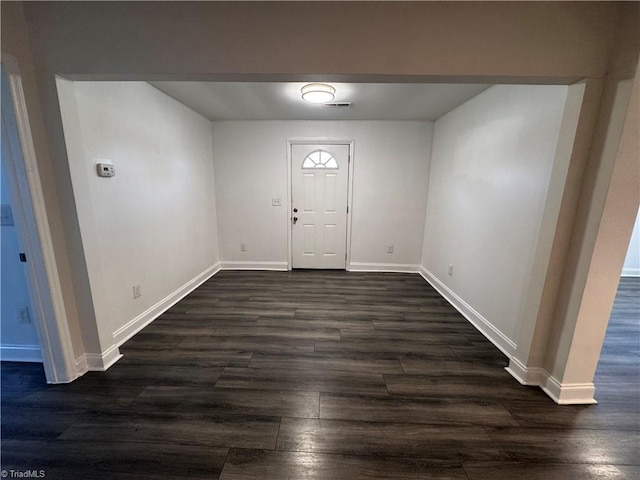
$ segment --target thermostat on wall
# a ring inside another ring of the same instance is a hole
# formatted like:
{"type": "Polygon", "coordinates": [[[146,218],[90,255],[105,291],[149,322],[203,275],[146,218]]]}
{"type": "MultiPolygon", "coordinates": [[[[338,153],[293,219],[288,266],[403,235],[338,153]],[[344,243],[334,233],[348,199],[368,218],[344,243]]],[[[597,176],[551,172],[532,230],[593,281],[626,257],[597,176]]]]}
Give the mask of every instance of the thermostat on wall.
{"type": "Polygon", "coordinates": [[[106,163],[98,163],[97,166],[97,170],[98,176],[103,177],[111,177],[115,176],[115,169],[114,165],[106,163]]]}

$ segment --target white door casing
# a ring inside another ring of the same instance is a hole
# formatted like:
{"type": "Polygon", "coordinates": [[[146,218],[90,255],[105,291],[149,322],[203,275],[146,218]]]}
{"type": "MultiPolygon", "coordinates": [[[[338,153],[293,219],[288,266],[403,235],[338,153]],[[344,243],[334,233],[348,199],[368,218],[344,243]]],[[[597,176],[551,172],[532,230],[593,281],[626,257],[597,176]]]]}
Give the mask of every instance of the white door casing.
{"type": "Polygon", "coordinates": [[[341,144],[291,144],[292,196],[291,200],[292,240],[292,268],[346,269],[347,218],[349,167],[349,145],[341,144]]]}
{"type": "Polygon", "coordinates": [[[14,193],[15,216],[23,221],[17,223],[20,241],[27,255],[27,279],[32,305],[33,320],[37,327],[46,379],[48,383],[67,383],[78,377],[78,370],[76,365],[53,245],[31,132],[18,64],[15,58],[2,52],[3,87],[2,91],[2,147],[6,154],[8,179],[14,193]]]}

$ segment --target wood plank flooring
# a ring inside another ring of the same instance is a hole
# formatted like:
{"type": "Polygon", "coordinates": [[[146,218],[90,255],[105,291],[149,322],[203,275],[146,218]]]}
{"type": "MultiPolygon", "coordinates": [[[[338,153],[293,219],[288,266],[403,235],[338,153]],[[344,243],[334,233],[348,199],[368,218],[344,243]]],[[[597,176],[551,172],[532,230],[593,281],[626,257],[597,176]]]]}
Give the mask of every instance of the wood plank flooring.
{"type": "Polygon", "coordinates": [[[2,469],[45,470],[47,479],[106,479],[339,480],[344,479],[589,480],[640,479],[640,279],[622,279],[596,379],[598,406],[556,406],[540,389],[521,386],[503,370],[508,360],[417,275],[403,274],[351,273],[337,271],[223,272],[216,275],[120,348],[125,357],[106,372],[91,372],[69,385],[45,385],[41,364],[2,363],[2,469]]]}

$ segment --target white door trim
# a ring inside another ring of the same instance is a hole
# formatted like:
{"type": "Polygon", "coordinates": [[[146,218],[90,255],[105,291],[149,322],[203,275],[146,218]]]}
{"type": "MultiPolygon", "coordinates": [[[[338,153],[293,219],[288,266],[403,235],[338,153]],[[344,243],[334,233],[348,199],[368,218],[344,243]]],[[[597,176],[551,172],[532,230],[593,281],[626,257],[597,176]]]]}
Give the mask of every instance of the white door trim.
{"type": "Polygon", "coordinates": [[[293,257],[292,246],[292,223],[291,219],[292,201],[292,145],[298,145],[321,144],[345,145],[349,146],[348,179],[347,205],[348,209],[346,231],[346,270],[349,267],[351,255],[351,240],[353,188],[355,148],[355,140],[347,139],[307,138],[305,139],[291,139],[287,140],[286,151],[287,191],[286,205],[288,210],[287,213],[287,239],[288,261],[287,270],[292,270],[293,257]]]}
{"type": "Polygon", "coordinates": [[[10,91],[2,93],[2,122],[6,135],[9,154],[7,160],[8,181],[14,194],[12,199],[18,218],[23,221],[16,222],[20,242],[27,255],[27,282],[32,305],[33,318],[38,332],[43,364],[48,383],[67,383],[78,377],[75,358],[66,314],[41,183],[18,64],[15,58],[2,52],[1,61],[9,83],[10,91]],[[8,109],[13,106],[13,114],[8,109]]]}

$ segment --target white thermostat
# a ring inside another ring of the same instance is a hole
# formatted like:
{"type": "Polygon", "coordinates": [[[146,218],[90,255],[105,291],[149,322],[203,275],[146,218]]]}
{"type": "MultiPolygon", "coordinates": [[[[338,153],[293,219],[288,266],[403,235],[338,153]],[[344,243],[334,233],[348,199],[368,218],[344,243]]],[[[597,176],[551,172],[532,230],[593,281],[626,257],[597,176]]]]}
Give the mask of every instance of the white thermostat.
{"type": "Polygon", "coordinates": [[[115,168],[113,164],[103,163],[98,163],[97,166],[97,172],[98,176],[103,177],[111,177],[115,176],[115,168]]]}

